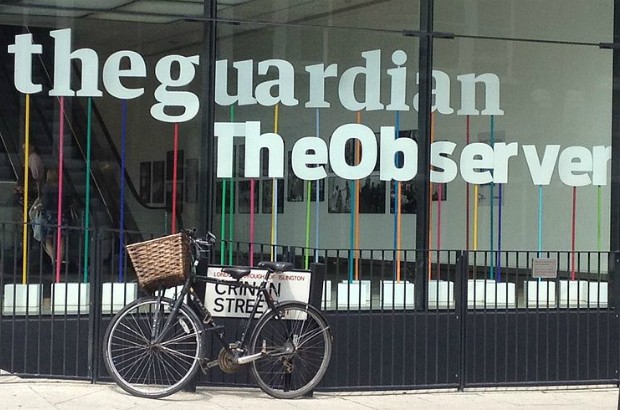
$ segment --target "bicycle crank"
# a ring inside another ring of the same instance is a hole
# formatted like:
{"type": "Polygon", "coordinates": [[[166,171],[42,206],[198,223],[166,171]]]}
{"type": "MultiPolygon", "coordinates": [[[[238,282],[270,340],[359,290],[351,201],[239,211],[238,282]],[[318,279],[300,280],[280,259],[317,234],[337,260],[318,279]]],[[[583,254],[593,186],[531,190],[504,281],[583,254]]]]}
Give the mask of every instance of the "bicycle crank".
{"type": "Polygon", "coordinates": [[[261,358],[267,354],[266,343],[265,339],[264,341],[263,339],[263,345],[261,351],[255,354],[240,357],[236,358],[236,363],[237,363],[241,365],[247,364],[255,361],[261,358]]]}
{"type": "Polygon", "coordinates": [[[236,372],[240,370],[241,364],[236,361],[234,357],[229,351],[224,348],[222,348],[219,353],[217,363],[222,371],[226,373],[231,374],[236,372]]]}

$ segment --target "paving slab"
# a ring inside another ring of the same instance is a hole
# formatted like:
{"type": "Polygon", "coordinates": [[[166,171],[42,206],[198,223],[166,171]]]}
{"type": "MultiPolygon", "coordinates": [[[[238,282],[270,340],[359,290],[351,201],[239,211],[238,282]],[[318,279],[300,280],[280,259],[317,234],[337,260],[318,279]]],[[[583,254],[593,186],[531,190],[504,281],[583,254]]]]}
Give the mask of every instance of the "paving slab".
{"type": "Polygon", "coordinates": [[[617,409],[619,389],[614,386],[597,386],[585,388],[511,389],[478,389],[459,392],[452,390],[332,393],[318,392],[313,397],[294,400],[279,400],[271,398],[258,389],[244,388],[243,389],[199,387],[196,393],[180,392],[164,399],[144,399],[131,396],[112,383],[93,384],[88,382],[44,379],[23,379],[10,375],[0,375],[0,408],[5,409],[152,409],[214,409],[218,410],[237,409],[267,410],[364,409],[380,409],[384,410],[409,408],[416,409],[470,409],[474,410],[519,409],[545,410],[550,409],[574,410],[593,409],[617,409]]]}

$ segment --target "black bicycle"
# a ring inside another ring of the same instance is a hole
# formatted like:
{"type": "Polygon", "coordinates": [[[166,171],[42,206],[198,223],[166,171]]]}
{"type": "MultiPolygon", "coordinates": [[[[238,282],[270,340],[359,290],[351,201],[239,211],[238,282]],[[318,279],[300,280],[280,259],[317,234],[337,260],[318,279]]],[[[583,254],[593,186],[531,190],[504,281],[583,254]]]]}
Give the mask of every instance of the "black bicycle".
{"type": "Polygon", "coordinates": [[[235,372],[247,364],[259,387],[266,393],[277,398],[291,399],[305,395],[315,388],[326,372],[332,352],[332,337],[330,329],[321,312],[309,304],[295,301],[275,302],[268,289],[270,276],[275,272],[289,271],[294,266],[287,262],[261,262],[257,265],[267,271],[259,286],[240,281],[252,271],[250,267],[225,267],[221,269],[235,280],[223,280],[207,277],[202,265],[208,263],[209,251],[216,239],[210,232],[205,239],[197,239],[192,231],[185,231],[181,234],[189,240],[192,261],[182,287],[175,298],[164,297],[161,291],[134,301],[118,312],[109,325],[104,338],[104,361],[110,375],[120,387],[135,396],[157,398],[168,396],[182,389],[194,376],[200,367],[204,372],[217,366],[226,373],[235,372]],[[245,321],[240,340],[232,342],[226,341],[224,327],[217,324],[192,287],[197,280],[212,284],[253,289],[257,295],[249,320],[245,321]],[[213,333],[222,346],[217,359],[211,360],[205,358],[208,333],[213,333]],[[263,300],[269,308],[261,315],[256,312],[263,300]],[[200,273],[195,272],[200,264],[200,273]]]}

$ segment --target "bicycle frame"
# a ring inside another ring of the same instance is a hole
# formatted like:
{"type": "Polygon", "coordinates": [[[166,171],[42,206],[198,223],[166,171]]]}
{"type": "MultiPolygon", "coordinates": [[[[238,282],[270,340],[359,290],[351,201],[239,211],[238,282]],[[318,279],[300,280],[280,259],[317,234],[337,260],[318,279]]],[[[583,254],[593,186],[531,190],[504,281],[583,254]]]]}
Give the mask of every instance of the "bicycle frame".
{"type": "MultiPolygon", "coordinates": [[[[166,323],[161,327],[161,331],[157,332],[160,320],[157,313],[153,322],[153,330],[152,334],[156,335],[152,343],[160,343],[167,331],[176,319],[179,310],[186,296],[188,297],[188,305],[199,317],[202,322],[205,332],[210,331],[215,331],[216,337],[221,345],[229,354],[234,354],[244,350],[246,345],[247,337],[251,328],[252,323],[256,318],[259,306],[264,299],[269,309],[276,309],[276,303],[269,292],[268,288],[269,278],[271,271],[267,270],[265,277],[258,286],[239,281],[231,281],[212,278],[202,275],[197,275],[194,271],[186,280],[181,291],[177,295],[176,299],[172,307],[171,313],[168,317],[166,323]],[[225,339],[224,326],[218,326],[214,321],[213,317],[194,290],[192,285],[197,282],[202,282],[214,285],[221,285],[231,287],[238,287],[255,290],[257,293],[253,307],[250,316],[242,330],[242,334],[237,346],[237,343],[230,344],[225,339]]],[[[162,297],[163,292],[160,292],[159,297],[162,297]]],[[[245,360],[251,361],[251,357],[245,360]]]]}

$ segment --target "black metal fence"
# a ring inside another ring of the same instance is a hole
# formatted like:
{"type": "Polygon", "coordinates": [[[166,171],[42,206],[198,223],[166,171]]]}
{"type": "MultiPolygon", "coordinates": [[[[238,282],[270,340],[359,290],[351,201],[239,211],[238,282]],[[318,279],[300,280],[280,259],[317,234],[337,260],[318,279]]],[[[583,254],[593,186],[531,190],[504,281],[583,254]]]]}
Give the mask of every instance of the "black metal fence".
{"type": "MultiPolygon", "coordinates": [[[[334,355],[321,388],[326,390],[393,389],[525,385],[618,383],[620,360],[618,349],[620,321],[615,306],[620,299],[617,280],[620,254],[605,252],[443,251],[398,250],[308,250],[300,248],[229,243],[216,247],[213,261],[244,265],[271,257],[272,250],[277,258],[293,261],[297,269],[322,269],[325,276],[321,304],[334,334],[334,355]]],[[[3,298],[0,319],[0,369],[18,375],[97,380],[108,379],[101,357],[101,339],[113,313],[141,294],[116,230],[95,230],[88,232],[88,247],[84,229],[67,229],[63,236],[64,261],[58,271],[40,242],[29,240],[24,254],[22,225],[2,224],[0,228],[0,289],[3,298]]],[[[226,375],[216,368],[196,382],[215,385],[253,385],[247,371],[226,375]]],[[[237,319],[221,319],[229,328],[228,338],[234,341],[237,319]]],[[[212,344],[211,358],[216,357],[220,346],[212,344]]],[[[139,236],[124,232],[125,241],[139,236]]]]}

